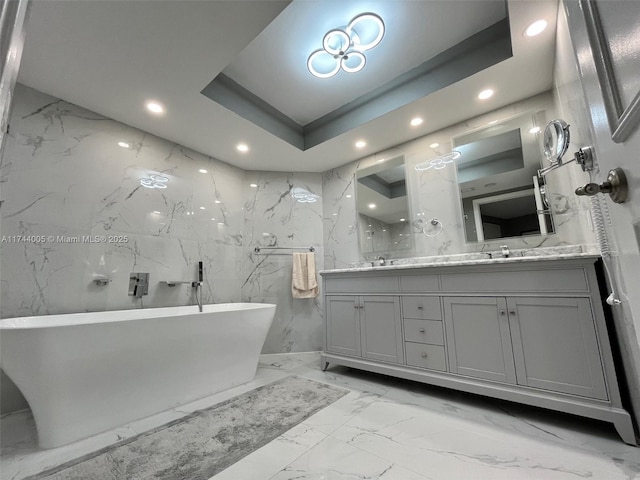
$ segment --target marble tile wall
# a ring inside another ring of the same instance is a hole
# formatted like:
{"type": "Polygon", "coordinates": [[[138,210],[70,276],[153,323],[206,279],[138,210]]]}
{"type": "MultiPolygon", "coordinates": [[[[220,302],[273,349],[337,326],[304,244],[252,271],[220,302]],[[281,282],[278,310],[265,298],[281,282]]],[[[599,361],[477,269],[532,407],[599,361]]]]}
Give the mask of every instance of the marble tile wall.
{"type": "MultiPolygon", "coordinates": [[[[354,191],[353,176],[358,168],[365,168],[385,158],[393,158],[404,153],[407,171],[414,250],[410,253],[399,252],[396,257],[446,255],[499,249],[499,245],[506,244],[513,249],[574,244],[595,244],[595,239],[589,224],[587,204],[572,193],[575,187],[583,182],[584,176],[577,165],[571,164],[551,173],[547,178],[551,194],[551,207],[554,217],[556,234],[547,236],[533,236],[475,243],[467,243],[465,239],[462,211],[454,165],[441,169],[415,170],[415,165],[452,151],[452,137],[473,131],[496,120],[500,121],[528,111],[544,111],[546,121],[553,119],[558,111],[552,92],[547,92],[452,126],[325,173],[323,181],[325,221],[325,268],[344,268],[363,259],[358,249],[357,215],[354,191]],[[435,143],[440,144],[435,149],[429,146],[435,143]],[[430,221],[437,218],[435,225],[430,221]]],[[[570,148],[580,148],[573,141],[570,148]]]]}
{"type": "Polygon", "coordinates": [[[204,303],[240,301],[240,269],[244,223],[242,214],[244,174],[242,170],[20,85],[17,89],[10,137],[2,162],[2,243],[1,316],[8,317],[190,304],[193,300],[190,285],[168,287],[159,283],[163,280],[195,280],[197,261],[204,261],[206,281],[204,303]],[[149,294],[141,299],[127,296],[130,272],[150,272],[149,294]],[[160,173],[168,179],[167,188],[143,188],[139,179],[160,173]],[[102,288],[91,282],[96,275],[109,277],[110,283],[102,288]],[[11,240],[13,236],[36,236],[35,241],[11,240]],[[118,142],[128,143],[128,148],[119,147],[118,142]]]}
{"type": "MultiPolygon", "coordinates": [[[[255,245],[316,246],[319,270],[323,268],[322,229],[322,174],[250,173],[24,86],[16,86],[11,132],[0,166],[1,235],[5,240],[0,246],[0,318],[36,315],[186,305],[195,301],[189,284],[170,287],[158,282],[165,280],[195,280],[198,260],[204,262],[205,279],[203,302],[267,301],[278,304],[278,314],[264,352],[319,350],[322,340],[320,304],[317,299],[293,300],[291,296],[291,261],[290,256],[256,256],[251,253],[255,245]],[[150,272],[149,293],[140,300],[127,295],[130,272],[150,272]],[[166,188],[143,188],[139,180],[158,173],[169,179],[166,188]],[[97,286],[92,280],[97,276],[109,277],[107,286],[97,286]],[[299,188],[305,203],[294,201],[291,192],[300,194],[299,188]],[[259,185],[256,189],[248,186],[253,180],[259,185]],[[119,141],[130,145],[126,149],[118,145],[119,141]],[[20,236],[33,237],[31,241],[16,238],[20,236]]],[[[3,405],[16,403],[4,395],[10,388],[3,373],[3,405]]]]}
{"type": "Polygon", "coordinates": [[[291,293],[292,251],[308,252],[308,247],[313,247],[317,271],[324,269],[323,226],[322,175],[318,173],[299,173],[247,172],[244,195],[244,240],[241,294],[244,301],[273,303],[277,304],[276,316],[262,352],[271,353],[322,350],[323,340],[321,297],[310,299],[294,299],[291,293]],[[257,254],[254,247],[261,247],[261,251],[257,254]],[[258,187],[249,187],[253,183],[258,187]]]}

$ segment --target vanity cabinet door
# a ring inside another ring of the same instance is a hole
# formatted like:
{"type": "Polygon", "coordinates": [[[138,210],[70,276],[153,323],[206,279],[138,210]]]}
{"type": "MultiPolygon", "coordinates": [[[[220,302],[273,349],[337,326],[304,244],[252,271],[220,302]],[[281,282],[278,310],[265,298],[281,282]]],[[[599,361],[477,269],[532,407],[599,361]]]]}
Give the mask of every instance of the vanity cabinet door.
{"type": "Polygon", "coordinates": [[[457,374],[500,382],[516,384],[516,379],[506,302],[503,297],[444,297],[444,311],[450,372],[457,374]]]}
{"type": "Polygon", "coordinates": [[[559,392],[606,400],[607,392],[594,320],[589,299],[585,298],[542,298],[510,297],[507,302],[516,367],[518,384],[559,392]]]}
{"type": "Polygon", "coordinates": [[[360,324],[359,320],[360,312],[360,297],[352,295],[350,296],[332,296],[325,296],[326,320],[326,350],[329,352],[351,356],[361,356],[360,331],[360,324]]]}
{"type": "Polygon", "coordinates": [[[400,302],[397,296],[362,296],[361,323],[362,355],[368,359],[394,363],[403,363],[402,346],[403,342],[400,315],[400,302]]]}

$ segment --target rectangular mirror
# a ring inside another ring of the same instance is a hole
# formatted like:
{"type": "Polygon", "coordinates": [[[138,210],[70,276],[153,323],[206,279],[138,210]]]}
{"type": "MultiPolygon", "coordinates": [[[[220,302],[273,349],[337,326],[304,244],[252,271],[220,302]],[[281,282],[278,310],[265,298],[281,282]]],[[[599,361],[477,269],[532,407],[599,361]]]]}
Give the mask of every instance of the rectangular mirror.
{"type": "Polygon", "coordinates": [[[470,243],[496,239],[532,235],[545,235],[553,233],[553,221],[543,199],[544,190],[538,182],[537,172],[541,167],[542,156],[539,124],[543,124],[544,112],[529,112],[472,132],[452,138],[454,149],[461,154],[456,162],[458,182],[463,211],[466,241],[470,243]]]}
{"type": "Polygon", "coordinates": [[[358,218],[358,230],[361,256],[370,257],[377,255],[392,255],[398,252],[406,253],[412,249],[412,239],[410,225],[410,217],[404,157],[399,156],[363,169],[359,169],[356,173],[356,199],[358,218]]]}

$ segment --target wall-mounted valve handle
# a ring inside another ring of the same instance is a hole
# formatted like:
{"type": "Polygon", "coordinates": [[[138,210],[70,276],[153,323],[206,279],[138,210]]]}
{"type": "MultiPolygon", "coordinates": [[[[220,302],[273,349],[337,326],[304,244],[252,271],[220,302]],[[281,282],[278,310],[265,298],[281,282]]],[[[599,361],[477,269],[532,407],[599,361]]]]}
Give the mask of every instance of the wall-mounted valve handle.
{"type": "Polygon", "coordinates": [[[576,195],[583,196],[592,196],[598,193],[608,193],[613,201],[616,203],[622,203],[626,200],[628,193],[628,186],[625,173],[624,175],[623,169],[617,168],[609,171],[607,178],[601,185],[594,183],[589,183],[583,186],[579,187],[575,190],[576,195]]]}

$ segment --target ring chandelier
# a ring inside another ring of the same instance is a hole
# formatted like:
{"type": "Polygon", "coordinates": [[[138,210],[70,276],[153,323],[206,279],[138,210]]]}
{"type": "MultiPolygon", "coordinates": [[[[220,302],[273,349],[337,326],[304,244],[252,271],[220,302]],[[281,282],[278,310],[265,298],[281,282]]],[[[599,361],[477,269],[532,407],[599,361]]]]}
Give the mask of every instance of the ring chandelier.
{"type": "Polygon", "coordinates": [[[383,38],[385,31],[385,26],[381,17],[373,13],[363,13],[353,18],[346,27],[336,28],[329,31],[324,35],[322,44],[323,48],[316,50],[308,57],[307,66],[311,74],[319,78],[329,78],[337,74],[341,69],[348,73],[354,73],[363,69],[366,63],[364,52],[377,46],[383,38]]]}

